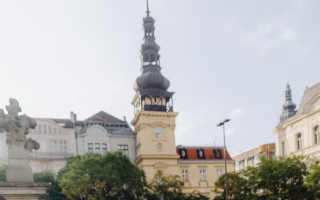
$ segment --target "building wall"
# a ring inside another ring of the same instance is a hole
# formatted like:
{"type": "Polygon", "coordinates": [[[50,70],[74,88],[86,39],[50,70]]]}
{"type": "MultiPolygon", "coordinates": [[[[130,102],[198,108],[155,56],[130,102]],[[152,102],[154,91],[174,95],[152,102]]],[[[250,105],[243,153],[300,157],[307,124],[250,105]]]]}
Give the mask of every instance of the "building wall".
{"type": "Polygon", "coordinates": [[[260,157],[262,156],[270,158],[273,158],[275,155],[275,144],[273,143],[269,143],[271,144],[264,144],[241,153],[234,156],[232,156],[233,160],[235,161],[234,164],[234,168],[235,172],[238,172],[246,169],[249,167],[253,167],[257,166],[260,162],[260,157]]]}
{"type": "Polygon", "coordinates": [[[37,125],[35,129],[30,131],[27,137],[37,141],[40,145],[40,148],[30,153],[30,166],[34,172],[38,172],[47,170],[51,171],[55,173],[63,167],[64,167],[69,157],[76,155],[76,147],[75,130],[72,128],[62,128],[62,124],[58,124],[50,119],[42,119],[38,118],[40,119],[36,119],[37,125]]]}
{"type": "Polygon", "coordinates": [[[165,174],[170,174],[175,175],[179,174],[179,169],[177,163],[178,156],[176,152],[175,139],[175,118],[177,115],[177,113],[171,112],[166,112],[142,111],[138,111],[135,116],[131,123],[134,127],[134,129],[137,134],[137,144],[136,142],[137,156],[135,162],[137,166],[144,170],[146,177],[148,181],[152,180],[159,169],[165,174]],[[159,135],[157,134],[160,129],[161,134],[159,135]]]}
{"type": "MultiPolygon", "coordinates": [[[[196,160],[197,161],[192,160],[184,161],[180,160],[178,163],[180,170],[180,176],[184,182],[183,193],[191,193],[196,190],[202,194],[214,199],[215,194],[213,191],[214,187],[214,183],[218,180],[220,176],[224,176],[225,172],[224,159],[219,160],[213,160],[215,161],[209,160],[204,161],[196,160]],[[188,179],[185,181],[182,170],[188,170],[188,179]]],[[[230,172],[234,171],[233,164],[234,162],[231,160],[227,160],[227,171],[230,172]]]]}
{"type": "Polygon", "coordinates": [[[129,157],[131,161],[134,161],[136,157],[135,144],[135,136],[131,135],[119,134],[120,135],[113,134],[109,134],[106,129],[98,125],[94,125],[89,127],[85,133],[81,134],[77,134],[77,138],[78,152],[79,156],[89,152],[94,152],[103,154],[107,152],[112,152],[120,150],[129,157]]]}
{"type": "Polygon", "coordinates": [[[303,96],[298,109],[296,115],[290,118],[285,122],[279,125],[274,129],[276,149],[276,155],[278,156],[301,155],[318,158],[320,158],[320,132],[319,134],[320,128],[320,83],[306,89],[303,96]],[[317,131],[315,131],[315,127],[319,127],[317,131]]]}
{"type": "Polygon", "coordinates": [[[317,144],[315,140],[314,129],[316,126],[320,126],[320,109],[316,110],[316,111],[306,115],[296,117],[292,119],[285,124],[280,127],[277,127],[274,132],[276,139],[276,155],[279,156],[298,155],[302,155],[320,158],[320,151],[319,134],[317,144]],[[298,142],[299,138],[298,134],[301,134],[301,139],[299,143],[298,142]]]}

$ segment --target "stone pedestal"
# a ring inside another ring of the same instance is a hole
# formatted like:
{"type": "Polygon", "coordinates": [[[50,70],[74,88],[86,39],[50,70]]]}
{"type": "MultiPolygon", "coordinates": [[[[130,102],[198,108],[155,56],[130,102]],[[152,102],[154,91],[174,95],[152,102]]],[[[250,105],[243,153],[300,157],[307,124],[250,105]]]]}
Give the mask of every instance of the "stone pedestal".
{"type": "Polygon", "coordinates": [[[6,183],[0,183],[0,200],[46,200],[48,196],[48,191],[51,185],[50,183],[10,183],[4,182],[6,183]]]}
{"type": "Polygon", "coordinates": [[[10,148],[8,152],[8,165],[6,168],[6,178],[7,182],[11,183],[20,182],[24,183],[29,182],[31,183],[34,182],[33,177],[33,173],[31,168],[29,165],[28,155],[28,151],[23,148],[10,148]]]}

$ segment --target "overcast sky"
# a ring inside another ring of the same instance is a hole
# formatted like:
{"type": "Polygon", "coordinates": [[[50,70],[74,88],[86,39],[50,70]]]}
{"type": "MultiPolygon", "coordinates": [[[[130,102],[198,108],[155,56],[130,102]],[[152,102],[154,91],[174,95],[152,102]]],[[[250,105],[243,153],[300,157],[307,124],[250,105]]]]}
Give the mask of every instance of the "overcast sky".
{"type": "MultiPolygon", "coordinates": [[[[169,90],[175,92],[173,98],[175,111],[179,112],[176,129],[176,144],[188,145],[223,146],[222,128],[215,125],[226,118],[232,119],[226,126],[226,141],[228,150],[233,155],[265,143],[274,142],[273,130],[277,124],[284,100],[285,85],[289,81],[293,94],[293,100],[298,106],[305,87],[315,85],[320,79],[320,25],[320,1],[280,0],[265,1],[259,0],[220,1],[208,0],[150,0],[149,4],[152,17],[156,20],[156,41],[160,46],[162,74],[170,80],[171,84],[169,90]]],[[[131,103],[134,96],[133,86],[136,78],[140,75],[140,46],[143,42],[142,19],[145,15],[146,5],[145,0],[57,0],[53,1],[33,0],[20,0],[12,1],[0,0],[0,82],[1,88],[0,109],[9,104],[9,98],[13,97],[19,100],[22,112],[32,117],[55,118],[68,118],[71,110],[77,114],[79,120],[83,120],[102,110],[121,119],[125,116],[129,122],[133,119],[133,107],[131,103]]]]}

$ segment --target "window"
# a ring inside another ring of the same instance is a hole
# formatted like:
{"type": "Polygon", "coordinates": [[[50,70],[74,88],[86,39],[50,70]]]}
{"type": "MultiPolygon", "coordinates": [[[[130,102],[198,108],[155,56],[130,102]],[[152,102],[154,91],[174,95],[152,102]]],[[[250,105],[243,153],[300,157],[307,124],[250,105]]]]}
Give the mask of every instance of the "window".
{"type": "Polygon", "coordinates": [[[180,155],[180,159],[188,159],[188,157],[187,152],[185,148],[181,149],[179,149],[180,155]]]}
{"type": "Polygon", "coordinates": [[[42,131],[42,126],[41,125],[37,126],[39,127],[39,133],[43,132],[42,131]]]}
{"type": "Polygon", "coordinates": [[[203,169],[203,168],[199,170],[200,176],[200,181],[206,181],[207,180],[206,175],[206,169],[203,169]]]}
{"type": "Polygon", "coordinates": [[[319,126],[318,125],[314,127],[313,130],[314,140],[314,144],[318,144],[319,142],[319,126]]]}
{"type": "Polygon", "coordinates": [[[93,152],[93,143],[88,143],[88,152],[93,152]]]}
{"type": "Polygon", "coordinates": [[[197,149],[198,158],[201,159],[205,159],[205,157],[204,150],[202,149],[197,149]]]}
{"type": "Polygon", "coordinates": [[[100,153],[100,143],[95,143],[95,151],[96,153],[100,153]]]}
{"type": "Polygon", "coordinates": [[[286,142],[282,141],[282,156],[285,156],[285,143],[286,142]]]}
{"type": "Polygon", "coordinates": [[[187,178],[189,178],[188,175],[188,169],[182,169],[182,181],[186,182],[190,180],[187,178]]]}
{"type": "Polygon", "coordinates": [[[57,148],[57,140],[50,140],[50,144],[49,148],[51,152],[57,152],[58,151],[57,148]]]}
{"type": "Polygon", "coordinates": [[[301,133],[298,133],[296,136],[296,146],[298,151],[302,149],[302,140],[301,133]]]}
{"type": "Polygon", "coordinates": [[[106,143],[102,143],[102,154],[106,154],[107,150],[107,144],[106,143]]]}
{"type": "Polygon", "coordinates": [[[118,150],[122,152],[124,155],[129,156],[129,152],[128,145],[120,144],[118,146],[118,150]]]}
{"type": "Polygon", "coordinates": [[[44,134],[48,133],[47,132],[47,127],[48,126],[44,125],[44,134]]]}
{"type": "Polygon", "coordinates": [[[60,152],[64,152],[63,153],[67,152],[67,141],[65,140],[60,140],[60,152]]]}
{"type": "Polygon", "coordinates": [[[63,153],[67,152],[67,141],[65,140],[50,140],[50,144],[49,148],[51,152],[58,152],[63,153]]]}
{"type": "Polygon", "coordinates": [[[216,149],[212,150],[214,151],[214,157],[217,159],[222,159],[222,158],[221,154],[220,149],[216,149]]]}
{"type": "Polygon", "coordinates": [[[234,164],[235,172],[238,172],[240,169],[239,164],[240,163],[236,161],[234,164]]]}
{"type": "Polygon", "coordinates": [[[224,173],[224,169],[222,167],[220,168],[216,168],[216,176],[219,177],[224,173]]]}
{"type": "Polygon", "coordinates": [[[48,126],[49,130],[49,134],[51,134],[51,126],[48,126]]]}
{"type": "Polygon", "coordinates": [[[259,156],[257,155],[256,154],[253,158],[253,165],[256,166],[259,162],[259,156]]]}
{"type": "Polygon", "coordinates": [[[245,170],[248,166],[248,160],[246,158],[244,161],[244,164],[245,170]]]}

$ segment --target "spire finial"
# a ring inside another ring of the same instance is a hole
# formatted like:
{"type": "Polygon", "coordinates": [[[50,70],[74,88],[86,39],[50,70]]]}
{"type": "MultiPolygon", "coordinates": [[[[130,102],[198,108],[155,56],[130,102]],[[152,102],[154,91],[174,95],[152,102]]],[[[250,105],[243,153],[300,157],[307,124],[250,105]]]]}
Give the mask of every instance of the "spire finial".
{"type": "Polygon", "coordinates": [[[146,0],[147,8],[147,12],[146,10],[147,16],[149,16],[150,10],[149,12],[149,7],[148,0],[146,0]]]}

